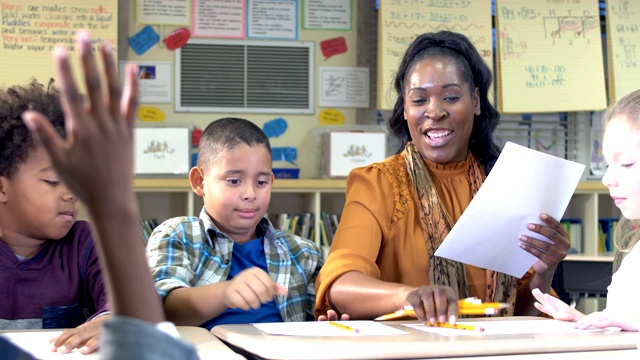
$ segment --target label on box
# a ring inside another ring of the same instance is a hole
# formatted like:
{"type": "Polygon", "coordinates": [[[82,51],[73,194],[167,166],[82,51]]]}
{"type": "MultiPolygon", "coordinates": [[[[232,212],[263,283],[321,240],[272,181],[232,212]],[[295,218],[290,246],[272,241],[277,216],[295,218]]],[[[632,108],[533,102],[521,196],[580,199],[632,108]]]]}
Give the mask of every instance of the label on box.
{"type": "Polygon", "coordinates": [[[380,133],[368,132],[332,132],[328,134],[329,159],[324,159],[329,164],[326,175],[330,177],[346,177],[353,168],[365,166],[371,163],[384,160],[386,156],[386,134],[381,132],[380,133]]]}

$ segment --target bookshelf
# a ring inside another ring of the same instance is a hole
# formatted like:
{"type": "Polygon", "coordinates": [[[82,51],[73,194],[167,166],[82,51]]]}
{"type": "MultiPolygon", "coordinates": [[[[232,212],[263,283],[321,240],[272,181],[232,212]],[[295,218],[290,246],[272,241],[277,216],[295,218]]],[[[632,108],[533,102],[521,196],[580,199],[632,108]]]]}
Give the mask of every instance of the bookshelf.
{"type": "MultiPolygon", "coordinates": [[[[340,214],[345,203],[346,179],[275,179],[268,213],[271,220],[277,213],[303,213],[308,212],[314,214],[315,229],[319,229],[320,215],[322,211],[330,213],[340,214]]],[[[143,218],[157,218],[159,222],[175,216],[188,215],[198,215],[203,205],[202,200],[192,192],[187,178],[135,178],[134,185],[143,218]]],[[[598,255],[598,219],[619,217],[620,213],[609,196],[608,189],[599,181],[584,181],[579,184],[563,217],[582,219],[583,229],[583,253],[589,255],[598,255]]],[[[312,240],[320,245],[320,234],[317,230],[312,240]]]]}
{"type": "MultiPolygon", "coordinates": [[[[320,215],[322,211],[331,213],[340,214],[344,205],[346,181],[345,179],[276,179],[273,186],[270,204],[268,211],[269,217],[273,222],[275,214],[282,213],[314,213],[314,229],[320,229],[320,215]]],[[[186,215],[198,216],[203,204],[203,200],[192,192],[187,178],[134,178],[134,187],[143,219],[148,218],[156,218],[161,222],[172,217],[186,215]]],[[[320,233],[316,231],[313,240],[320,245],[320,233]]]]}

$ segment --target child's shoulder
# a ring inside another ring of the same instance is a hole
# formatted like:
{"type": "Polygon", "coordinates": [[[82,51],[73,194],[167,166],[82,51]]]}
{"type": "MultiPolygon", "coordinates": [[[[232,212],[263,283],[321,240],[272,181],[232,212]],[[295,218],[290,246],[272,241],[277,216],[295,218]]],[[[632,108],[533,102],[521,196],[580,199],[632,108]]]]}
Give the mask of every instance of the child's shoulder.
{"type": "Polygon", "coordinates": [[[314,242],[308,239],[280,230],[275,230],[275,235],[277,240],[286,243],[288,248],[292,249],[293,248],[309,249],[315,251],[319,251],[318,248],[314,242]]]}
{"type": "Polygon", "coordinates": [[[156,241],[160,239],[176,238],[176,240],[186,238],[192,241],[199,239],[206,235],[206,231],[205,226],[199,217],[192,216],[180,216],[168,219],[163,222],[155,228],[149,238],[149,242],[156,241]]]}

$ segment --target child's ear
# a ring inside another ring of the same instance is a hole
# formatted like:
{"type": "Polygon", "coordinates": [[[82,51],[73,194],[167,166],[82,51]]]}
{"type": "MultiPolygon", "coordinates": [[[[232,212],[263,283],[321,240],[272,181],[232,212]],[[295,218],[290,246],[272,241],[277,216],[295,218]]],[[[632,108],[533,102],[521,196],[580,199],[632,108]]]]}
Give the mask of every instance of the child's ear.
{"type": "Polygon", "coordinates": [[[8,179],[6,177],[2,176],[0,176],[0,203],[5,204],[8,200],[7,191],[6,193],[7,187],[7,183],[8,179]]]}
{"type": "Polygon", "coordinates": [[[204,179],[203,169],[199,168],[198,166],[194,166],[189,173],[189,179],[192,190],[194,193],[201,197],[204,196],[204,191],[203,187],[204,179]]]}

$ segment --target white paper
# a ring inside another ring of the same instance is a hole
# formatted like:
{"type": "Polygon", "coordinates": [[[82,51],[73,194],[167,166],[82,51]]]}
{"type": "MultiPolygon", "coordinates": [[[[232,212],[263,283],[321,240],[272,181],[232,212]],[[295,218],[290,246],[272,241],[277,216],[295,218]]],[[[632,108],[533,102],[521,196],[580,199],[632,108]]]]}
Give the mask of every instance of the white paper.
{"type": "Polygon", "coordinates": [[[288,322],[270,323],[254,323],[253,325],[260,330],[268,334],[273,335],[306,336],[362,336],[385,335],[403,335],[409,333],[374,321],[360,320],[362,321],[336,321],[336,323],[343,324],[358,330],[357,332],[345,330],[341,328],[333,326],[327,321],[288,322]]]}
{"type": "Polygon", "coordinates": [[[369,108],[369,69],[360,67],[319,67],[320,82],[319,95],[319,107],[344,107],[369,108]]]}
{"type": "Polygon", "coordinates": [[[540,213],[547,213],[559,221],[564,213],[584,170],[585,165],[563,159],[512,143],[507,142],[493,169],[473,199],[435,253],[435,255],[483,268],[505,273],[520,278],[538,259],[519,247],[519,236],[523,234],[547,240],[540,235],[526,229],[527,223],[536,223],[543,224],[539,217],[540,213]]]}
{"type": "Polygon", "coordinates": [[[120,61],[120,68],[121,80],[124,84],[124,76],[126,67],[128,63],[135,63],[138,67],[138,76],[139,102],[143,104],[150,103],[172,103],[172,64],[169,62],[145,61],[120,61]]]}
{"type": "MultiPolygon", "coordinates": [[[[21,331],[19,332],[12,332],[2,333],[1,335],[19,347],[28,352],[38,359],[57,359],[66,360],[83,359],[87,360],[92,359],[98,359],[98,354],[95,352],[91,354],[85,355],[82,354],[76,349],[67,354],[63,354],[51,351],[52,346],[49,341],[51,339],[60,335],[63,331],[21,331]]],[[[3,356],[0,353],[0,358],[3,356]]]]}
{"type": "Polygon", "coordinates": [[[426,326],[422,324],[402,324],[405,326],[422,331],[435,333],[446,336],[452,336],[471,335],[475,336],[482,335],[489,335],[530,334],[567,333],[575,332],[598,331],[606,331],[608,330],[619,331],[619,328],[609,328],[605,329],[593,328],[582,330],[575,328],[576,323],[548,319],[550,320],[527,320],[505,321],[489,321],[459,322],[457,324],[473,326],[477,329],[483,329],[483,331],[476,331],[426,326]]]}
{"type": "Polygon", "coordinates": [[[248,21],[248,36],[252,38],[260,38],[283,39],[294,40],[298,38],[298,2],[291,0],[281,0],[277,1],[267,0],[252,0],[247,3],[248,21]]]}

